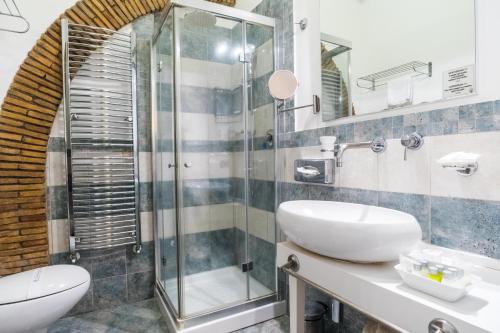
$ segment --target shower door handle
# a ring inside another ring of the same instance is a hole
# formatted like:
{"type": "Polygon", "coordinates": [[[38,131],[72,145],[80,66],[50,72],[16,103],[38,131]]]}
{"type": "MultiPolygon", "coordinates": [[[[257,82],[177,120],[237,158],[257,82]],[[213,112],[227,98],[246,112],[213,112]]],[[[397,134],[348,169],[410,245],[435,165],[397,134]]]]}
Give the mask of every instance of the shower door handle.
{"type": "Polygon", "coordinates": [[[185,168],[188,168],[192,167],[192,163],[190,162],[185,162],[184,165],[185,168]]]}
{"type": "Polygon", "coordinates": [[[176,164],[170,163],[168,164],[168,168],[172,168],[176,166],[174,165],[176,164]]]}

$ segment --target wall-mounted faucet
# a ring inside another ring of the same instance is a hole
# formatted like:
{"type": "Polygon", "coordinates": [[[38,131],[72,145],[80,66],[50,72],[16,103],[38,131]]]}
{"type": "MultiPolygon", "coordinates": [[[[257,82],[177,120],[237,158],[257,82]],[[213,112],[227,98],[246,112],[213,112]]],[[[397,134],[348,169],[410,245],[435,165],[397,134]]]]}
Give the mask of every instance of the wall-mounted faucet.
{"type": "Polygon", "coordinates": [[[408,135],[403,135],[401,138],[401,144],[405,147],[404,154],[404,161],[408,160],[407,159],[407,151],[408,149],[413,150],[417,150],[421,148],[424,143],[424,141],[423,136],[416,132],[413,133],[408,135]]]}
{"type": "Polygon", "coordinates": [[[365,142],[355,143],[336,144],[334,151],[336,159],[336,167],[342,167],[343,161],[343,155],[345,150],[357,148],[370,148],[373,152],[378,153],[385,151],[386,147],[386,143],[385,139],[381,137],[378,137],[370,141],[365,142]]]}

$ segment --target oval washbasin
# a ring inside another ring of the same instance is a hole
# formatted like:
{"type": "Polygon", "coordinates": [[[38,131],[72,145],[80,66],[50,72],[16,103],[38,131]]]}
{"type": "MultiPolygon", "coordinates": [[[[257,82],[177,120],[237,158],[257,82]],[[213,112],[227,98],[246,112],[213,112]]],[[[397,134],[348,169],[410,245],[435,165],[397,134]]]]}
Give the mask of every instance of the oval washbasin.
{"type": "Polygon", "coordinates": [[[397,259],[399,254],[408,252],[422,239],[422,231],[416,219],[412,215],[395,210],[380,207],[349,203],[326,201],[300,200],[284,202],[279,206],[277,213],[277,220],[282,230],[290,240],[302,247],[319,254],[334,258],[358,262],[378,262],[391,261],[397,259]]]}

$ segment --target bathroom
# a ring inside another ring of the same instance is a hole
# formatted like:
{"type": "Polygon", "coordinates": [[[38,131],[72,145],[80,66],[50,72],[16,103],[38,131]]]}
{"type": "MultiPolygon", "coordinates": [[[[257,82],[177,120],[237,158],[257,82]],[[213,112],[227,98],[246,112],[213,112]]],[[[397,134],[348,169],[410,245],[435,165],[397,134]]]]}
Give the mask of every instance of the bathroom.
{"type": "Polygon", "coordinates": [[[0,4],[0,158],[0,332],[295,332],[500,332],[500,204],[498,171],[500,134],[500,72],[498,40],[500,3],[494,0],[452,0],[432,1],[272,0],[6,0],[0,4]]]}

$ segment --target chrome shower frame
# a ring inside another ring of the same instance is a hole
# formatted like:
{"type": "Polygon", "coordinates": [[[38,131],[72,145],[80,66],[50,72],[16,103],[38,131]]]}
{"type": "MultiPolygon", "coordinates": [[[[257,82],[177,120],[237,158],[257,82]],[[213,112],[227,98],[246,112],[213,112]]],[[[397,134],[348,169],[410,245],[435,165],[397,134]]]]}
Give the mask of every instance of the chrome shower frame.
{"type": "MultiPolygon", "coordinates": [[[[283,295],[278,293],[277,274],[275,284],[275,290],[272,294],[211,309],[205,312],[187,316],[183,316],[181,311],[177,311],[158,279],[161,273],[160,260],[160,242],[156,217],[157,207],[156,200],[153,200],[153,220],[155,244],[155,266],[156,274],[155,293],[163,313],[167,316],[170,329],[179,330],[190,328],[195,329],[196,326],[231,316],[236,316],[244,311],[264,309],[274,315],[267,319],[285,314],[286,309],[286,303],[283,295]]],[[[234,8],[201,0],[172,0],[169,6],[162,11],[158,26],[156,26],[151,45],[151,78],[152,82],[151,103],[153,111],[157,106],[157,89],[156,85],[157,73],[156,42],[167,20],[168,14],[174,7],[189,8],[200,10],[231,20],[241,22],[243,26],[242,35],[242,42],[246,42],[245,29],[247,23],[273,28],[274,67],[276,68],[277,60],[275,19],[234,8]]],[[[180,58],[179,39],[179,32],[175,25],[175,13],[174,11],[173,42],[173,77],[179,77],[180,71],[178,63],[180,58]]],[[[182,233],[180,229],[181,213],[180,209],[176,209],[177,264],[179,272],[183,272],[182,262],[180,258],[182,254],[182,233]]],[[[153,175],[156,175],[156,158],[157,144],[155,139],[158,134],[156,130],[157,122],[156,113],[152,112],[152,142],[153,152],[152,157],[153,175]]],[[[184,296],[183,275],[178,273],[177,280],[178,286],[178,299],[177,309],[183,309],[184,296]]],[[[181,93],[174,82],[173,87],[174,108],[178,109],[181,93]]],[[[247,89],[243,89],[243,112],[247,118],[249,111],[247,89]]],[[[277,164],[276,160],[277,144],[273,145],[274,152],[275,174],[274,185],[277,190],[277,164]]],[[[175,190],[175,207],[182,207],[182,194],[175,190]]],[[[179,122],[175,121],[176,113],[174,110],[174,134],[176,138],[179,130],[179,122]]],[[[248,72],[245,64],[244,68],[243,85],[247,86],[248,72]]],[[[274,114],[274,133],[278,133],[277,122],[278,115],[274,114]]],[[[245,145],[245,161],[248,166],[248,145],[245,145]]],[[[153,193],[156,193],[156,184],[153,180],[153,193]]],[[[248,191],[248,176],[244,187],[248,191]]],[[[245,119],[245,132],[249,128],[245,119]]],[[[178,172],[176,170],[176,179],[180,179],[178,172]]],[[[249,283],[247,274],[247,294],[249,283]]],[[[177,153],[175,163],[178,166],[177,153]]],[[[279,236],[275,234],[275,243],[279,236]]],[[[275,198],[278,197],[275,190],[275,198]]]]}

